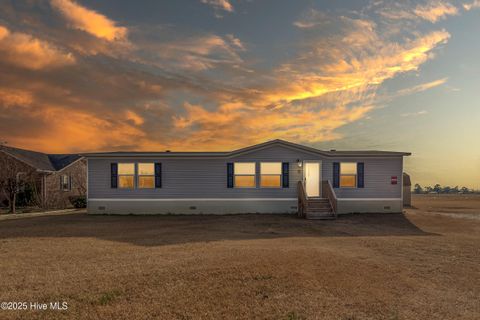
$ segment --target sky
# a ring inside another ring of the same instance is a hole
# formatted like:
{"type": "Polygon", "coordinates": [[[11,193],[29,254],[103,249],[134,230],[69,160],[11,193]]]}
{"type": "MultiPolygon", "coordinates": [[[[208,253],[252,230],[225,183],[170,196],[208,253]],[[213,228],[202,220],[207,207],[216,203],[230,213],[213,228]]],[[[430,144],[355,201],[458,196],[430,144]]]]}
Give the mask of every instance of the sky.
{"type": "Polygon", "coordinates": [[[405,169],[412,177],[413,183],[465,186],[480,189],[480,0],[451,1],[433,0],[420,1],[206,0],[175,1],[83,0],[0,0],[0,142],[12,146],[53,153],[118,150],[228,151],[273,139],[282,139],[326,150],[388,150],[413,152],[405,160],[405,169]]]}

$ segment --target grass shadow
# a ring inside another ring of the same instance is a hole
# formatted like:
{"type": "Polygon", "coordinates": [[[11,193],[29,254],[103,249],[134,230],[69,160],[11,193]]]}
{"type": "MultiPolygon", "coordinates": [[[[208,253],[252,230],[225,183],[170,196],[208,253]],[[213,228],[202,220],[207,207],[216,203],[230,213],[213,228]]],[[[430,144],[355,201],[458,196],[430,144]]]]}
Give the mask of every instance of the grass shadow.
{"type": "Polygon", "coordinates": [[[92,237],[106,240],[130,243],[141,246],[156,246],[200,242],[229,240],[268,239],[290,237],[331,237],[400,236],[426,236],[435,234],[424,232],[413,223],[403,214],[354,214],[341,216],[336,220],[311,220],[299,219],[292,215],[261,214],[235,215],[224,215],[144,216],[112,216],[77,214],[50,216],[0,221],[0,239],[8,239],[26,237],[57,237],[61,238],[74,237],[92,237]]]}

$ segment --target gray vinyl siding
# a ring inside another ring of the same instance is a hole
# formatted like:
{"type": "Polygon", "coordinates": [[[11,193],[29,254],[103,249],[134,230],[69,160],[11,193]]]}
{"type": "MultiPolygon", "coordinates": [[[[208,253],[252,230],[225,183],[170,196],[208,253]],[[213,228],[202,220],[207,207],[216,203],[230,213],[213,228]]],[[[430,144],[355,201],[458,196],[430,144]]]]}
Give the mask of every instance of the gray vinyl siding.
{"type": "Polygon", "coordinates": [[[333,162],[364,162],[364,177],[365,183],[364,188],[334,188],[335,192],[338,198],[401,198],[402,194],[402,183],[403,157],[395,157],[393,158],[371,158],[343,159],[328,160],[322,171],[324,173],[323,180],[328,180],[332,181],[333,177],[333,162]],[[391,184],[391,176],[397,176],[399,182],[395,185],[391,184]]]}
{"type": "MultiPolygon", "coordinates": [[[[332,180],[332,162],[341,160],[327,159],[317,154],[306,152],[283,146],[276,146],[268,147],[230,158],[131,158],[88,158],[88,199],[165,199],[200,198],[297,198],[296,185],[302,178],[302,168],[298,167],[297,160],[322,160],[322,180],[332,180]],[[259,183],[259,163],[263,161],[278,162],[290,162],[289,188],[227,188],[226,163],[237,161],[257,163],[257,187],[259,183]],[[136,189],[132,190],[120,189],[111,189],[110,184],[110,166],[111,162],[132,162],[136,163],[145,162],[162,162],[162,188],[154,189],[136,189]]],[[[401,196],[402,156],[393,158],[381,158],[350,159],[347,161],[360,161],[365,163],[365,189],[335,189],[338,197],[355,198],[397,198],[401,196]],[[393,174],[399,177],[399,184],[395,186],[390,185],[390,178],[393,174]]]]}

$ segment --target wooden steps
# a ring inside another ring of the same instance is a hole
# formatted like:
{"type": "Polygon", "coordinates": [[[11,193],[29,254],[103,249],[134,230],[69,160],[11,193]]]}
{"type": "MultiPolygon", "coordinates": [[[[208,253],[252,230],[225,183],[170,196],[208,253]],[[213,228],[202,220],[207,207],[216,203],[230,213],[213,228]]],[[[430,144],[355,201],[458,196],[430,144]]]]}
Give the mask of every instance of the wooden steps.
{"type": "Polygon", "coordinates": [[[306,202],[306,208],[305,217],[308,219],[320,219],[324,220],[329,219],[335,219],[335,215],[330,204],[329,200],[326,198],[308,198],[306,202]]]}

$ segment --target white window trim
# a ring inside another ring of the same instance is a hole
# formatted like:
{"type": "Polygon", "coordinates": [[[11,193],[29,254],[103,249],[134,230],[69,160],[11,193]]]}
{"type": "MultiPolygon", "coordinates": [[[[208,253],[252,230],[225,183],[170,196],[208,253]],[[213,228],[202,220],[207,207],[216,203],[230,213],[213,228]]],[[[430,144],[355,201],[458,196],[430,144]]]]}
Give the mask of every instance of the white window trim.
{"type": "Polygon", "coordinates": [[[62,182],[62,191],[65,192],[71,191],[71,176],[66,174],[62,174],[61,176],[62,182]],[[65,189],[64,179],[63,181],[64,177],[67,177],[67,186],[65,189]]]}
{"type": "Polygon", "coordinates": [[[339,188],[346,189],[354,189],[358,188],[358,173],[357,169],[358,167],[358,163],[356,162],[348,161],[344,161],[339,163],[340,168],[339,169],[340,173],[339,174],[339,188]],[[355,185],[353,186],[342,186],[341,183],[342,173],[341,171],[342,163],[351,163],[355,164],[356,171],[355,175],[351,174],[345,174],[345,176],[354,176],[355,178],[355,185]]]}
{"type": "Polygon", "coordinates": [[[256,162],[248,161],[237,161],[233,163],[234,168],[233,177],[233,187],[239,189],[257,189],[257,164],[256,162]],[[254,186],[247,186],[243,187],[239,186],[236,186],[236,181],[235,177],[238,176],[252,176],[252,174],[237,174],[235,171],[235,164],[237,163],[242,163],[247,164],[245,163],[253,164],[254,166],[254,175],[253,173],[254,181],[254,186]]]}
{"type": "Polygon", "coordinates": [[[136,163],[136,181],[137,189],[144,189],[148,190],[155,189],[155,163],[153,162],[138,162],[140,163],[136,163]],[[139,164],[152,164],[153,166],[153,174],[150,175],[140,174],[138,167],[139,164]],[[140,182],[139,184],[140,177],[153,177],[153,186],[151,187],[140,187],[140,182]]]}
{"type": "Polygon", "coordinates": [[[122,162],[117,164],[117,187],[118,189],[127,190],[135,190],[137,186],[136,183],[136,175],[137,167],[135,162],[122,162]],[[133,188],[121,187],[120,182],[120,177],[122,176],[133,176],[133,188]],[[119,172],[120,164],[132,164],[134,165],[134,169],[133,174],[120,174],[119,172]]]}
{"type": "Polygon", "coordinates": [[[277,189],[282,188],[282,162],[274,161],[267,161],[269,162],[260,162],[259,165],[260,170],[259,179],[259,187],[265,189],[277,189]],[[262,174],[261,169],[261,167],[262,163],[279,163],[280,165],[280,173],[278,174],[262,174]],[[280,180],[279,181],[279,186],[262,186],[262,176],[279,176],[280,180]]]}

